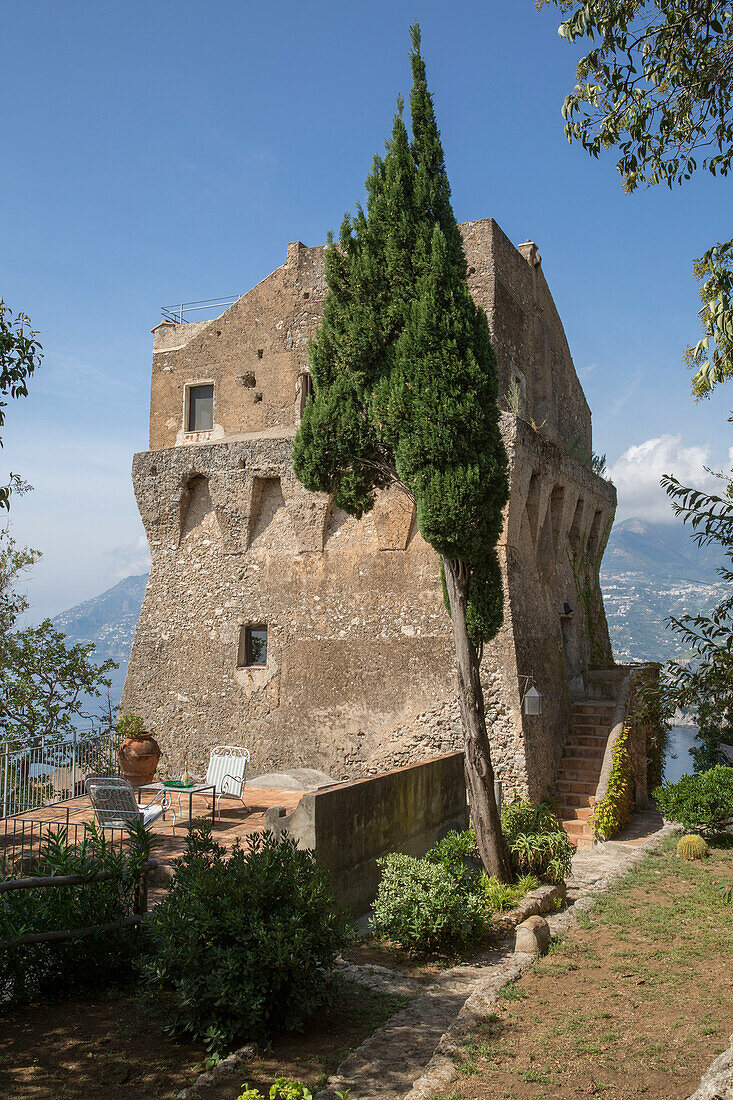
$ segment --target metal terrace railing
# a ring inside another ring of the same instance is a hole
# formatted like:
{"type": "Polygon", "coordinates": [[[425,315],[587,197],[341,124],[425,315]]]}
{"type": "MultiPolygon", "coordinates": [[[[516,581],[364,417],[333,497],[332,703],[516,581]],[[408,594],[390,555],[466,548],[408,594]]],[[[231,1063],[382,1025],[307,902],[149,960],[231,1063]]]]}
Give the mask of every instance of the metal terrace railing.
{"type": "MultiPolygon", "coordinates": [[[[87,824],[82,821],[71,821],[68,807],[65,816],[56,821],[13,817],[0,822],[0,881],[32,874],[49,839],[64,834],[70,846],[77,846],[87,836],[87,824]]],[[[109,846],[120,851],[129,844],[130,834],[128,828],[104,826],[104,834],[109,846]]]]}
{"type": "Polygon", "coordinates": [[[117,748],[121,737],[117,733],[94,736],[76,731],[68,740],[42,741],[36,745],[14,749],[0,744],[0,820],[43,807],[56,804],[84,794],[84,780],[88,774],[117,775],[119,771],[117,748]]]}
{"type": "Polygon", "coordinates": [[[215,311],[222,312],[224,308],[234,303],[241,295],[236,294],[219,298],[178,304],[166,307],[161,307],[162,318],[177,324],[190,323],[187,314],[198,311],[215,311]]]}

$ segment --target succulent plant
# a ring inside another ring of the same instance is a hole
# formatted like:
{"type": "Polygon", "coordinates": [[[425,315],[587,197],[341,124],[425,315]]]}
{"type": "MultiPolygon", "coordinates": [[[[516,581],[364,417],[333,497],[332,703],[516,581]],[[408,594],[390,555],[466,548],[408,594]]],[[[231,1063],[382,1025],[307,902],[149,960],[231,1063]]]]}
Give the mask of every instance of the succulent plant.
{"type": "Polygon", "coordinates": [[[699,860],[705,858],[708,854],[709,850],[705,841],[701,836],[692,834],[681,837],[677,845],[677,854],[679,858],[687,860],[699,860]]]}

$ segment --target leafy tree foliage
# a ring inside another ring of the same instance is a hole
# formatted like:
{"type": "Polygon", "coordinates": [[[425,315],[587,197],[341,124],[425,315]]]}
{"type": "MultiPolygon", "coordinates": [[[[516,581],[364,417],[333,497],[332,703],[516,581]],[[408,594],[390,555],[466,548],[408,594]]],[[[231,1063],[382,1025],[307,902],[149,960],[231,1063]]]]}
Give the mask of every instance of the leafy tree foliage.
{"type": "MultiPolygon", "coordinates": [[[[710,767],[717,762],[717,745],[729,741],[733,723],[733,588],[711,612],[670,619],[670,623],[694,658],[688,663],[671,662],[666,669],[669,689],[673,700],[678,706],[696,708],[700,725],[699,746],[694,750],[696,767],[710,767]]],[[[728,586],[733,582],[733,480],[719,473],[724,488],[720,494],[704,493],[681,485],[674,477],[666,474],[662,481],[676,514],[693,528],[695,541],[700,545],[718,544],[726,559],[717,572],[728,586]]]]}
{"type": "Polygon", "coordinates": [[[715,384],[733,376],[733,240],[716,245],[694,264],[693,271],[700,285],[700,297],[704,305],[698,314],[705,334],[695,345],[688,348],[684,356],[688,364],[695,372],[692,381],[693,393],[699,398],[708,394],[715,384]]]}
{"type": "Polygon", "coordinates": [[[384,158],[376,156],[366,183],[367,207],[344,219],[338,246],[330,237],[325,259],[328,290],[322,324],[309,349],[314,389],[294,444],[294,471],[308,489],[330,493],[336,505],[357,518],[371,509],[378,489],[395,484],[416,503],[418,528],[440,555],[456,645],[469,786],[480,852],[490,872],[505,880],[509,875],[493,793],[493,780],[479,671],[481,645],[497,632],[502,620],[502,584],[496,550],[508,489],[506,455],[499,429],[495,361],[486,315],[471,299],[461,236],[451,205],[443,152],[420,48],[419,27],[412,27],[411,140],[408,134],[400,100],[384,158]]]}
{"type": "Polygon", "coordinates": [[[97,697],[111,685],[106,673],[118,666],[110,659],[98,665],[92,659],[94,645],[68,645],[65,635],[55,629],[48,618],[38,625],[16,630],[17,619],[28,609],[28,600],[17,589],[17,582],[21,574],[41,557],[37,551],[18,547],[6,528],[0,531],[0,744],[5,743],[12,748],[37,743],[42,739],[60,739],[74,730],[79,718],[93,719],[84,709],[89,696],[97,697]]]}
{"type": "MultiPolygon", "coordinates": [[[[31,330],[29,318],[21,313],[14,316],[2,298],[0,298],[0,428],[4,427],[8,398],[17,398],[28,394],[27,383],[40,364],[42,356],[41,347],[37,340],[37,334],[31,330]]],[[[9,510],[11,492],[22,484],[18,476],[11,473],[9,485],[0,486],[0,507],[9,510]]],[[[2,438],[0,434],[0,447],[2,447],[2,438]]]]}
{"type": "MultiPolygon", "coordinates": [[[[569,43],[586,38],[594,44],[577,66],[577,84],[562,104],[566,135],[596,157],[605,149],[618,148],[617,168],[629,193],[641,185],[682,184],[699,170],[726,177],[733,158],[733,9],[728,0],[537,0],[538,9],[553,2],[566,16],[558,31],[569,43]]],[[[693,391],[699,398],[733,374],[733,305],[731,275],[732,241],[718,243],[696,262],[694,273],[701,283],[703,339],[685,353],[688,363],[695,368],[693,391]]]]}

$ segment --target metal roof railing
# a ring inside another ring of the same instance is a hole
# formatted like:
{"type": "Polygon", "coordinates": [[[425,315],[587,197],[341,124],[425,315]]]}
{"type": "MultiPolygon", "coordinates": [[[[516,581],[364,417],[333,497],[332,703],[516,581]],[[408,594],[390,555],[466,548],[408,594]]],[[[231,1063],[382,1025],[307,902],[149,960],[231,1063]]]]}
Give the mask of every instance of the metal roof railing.
{"type": "Polygon", "coordinates": [[[238,300],[241,295],[236,294],[228,296],[206,300],[183,303],[161,308],[162,318],[177,324],[189,323],[188,313],[201,310],[212,311],[216,309],[221,312],[226,307],[238,300]]]}

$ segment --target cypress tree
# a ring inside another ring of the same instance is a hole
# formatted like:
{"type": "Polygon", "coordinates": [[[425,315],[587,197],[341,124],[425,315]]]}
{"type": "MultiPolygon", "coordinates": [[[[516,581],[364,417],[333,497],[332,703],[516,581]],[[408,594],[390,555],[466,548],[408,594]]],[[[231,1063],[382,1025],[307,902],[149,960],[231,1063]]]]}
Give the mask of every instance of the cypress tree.
{"type": "Polygon", "coordinates": [[[465,742],[466,777],[479,850],[487,870],[506,882],[509,872],[493,790],[493,777],[480,676],[482,645],[494,636],[502,623],[503,595],[496,545],[502,527],[502,510],[508,498],[507,459],[500,432],[495,361],[486,315],[471,298],[461,235],[450,202],[450,188],[417,26],[411,27],[413,84],[410,100],[412,139],[408,136],[400,100],[383,159],[376,155],[366,183],[366,209],[344,218],[338,246],[330,236],[325,258],[327,290],[322,323],[308,349],[314,392],[307,405],[294,445],[294,472],[308,489],[330,493],[338,506],[357,518],[372,508],[377,490],[394,483],[415,501],[418,529],[440,556],[446,603],[451,616],[456,650],[460,706],[465,742]]]}

